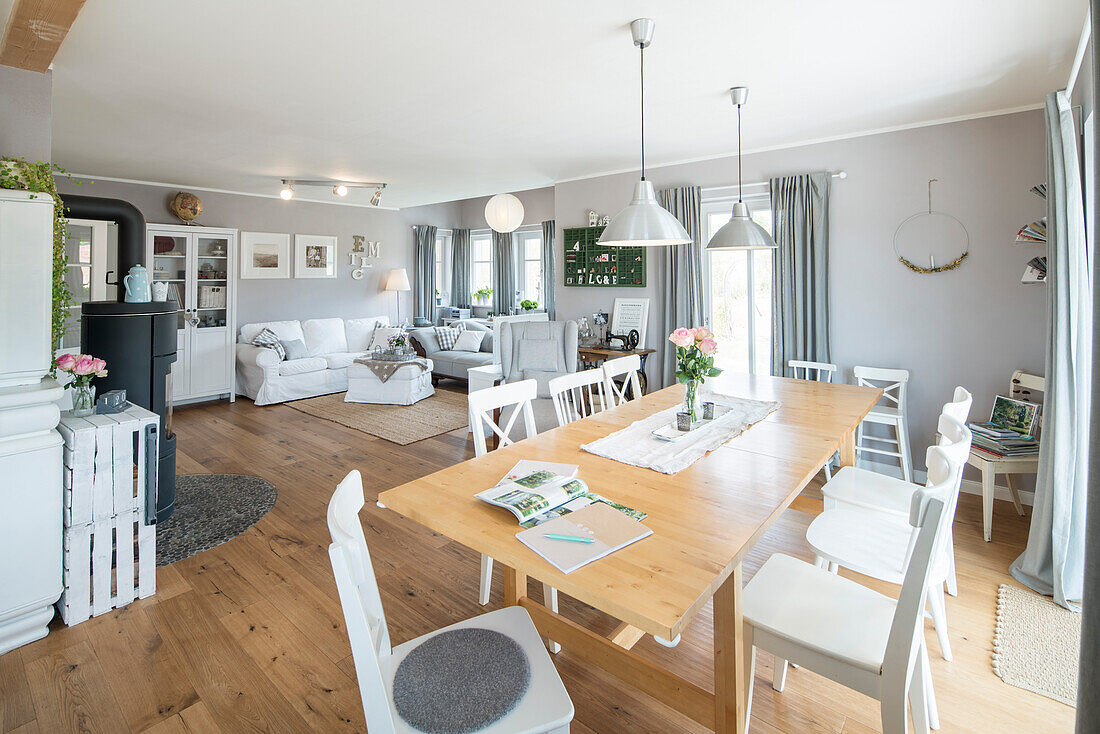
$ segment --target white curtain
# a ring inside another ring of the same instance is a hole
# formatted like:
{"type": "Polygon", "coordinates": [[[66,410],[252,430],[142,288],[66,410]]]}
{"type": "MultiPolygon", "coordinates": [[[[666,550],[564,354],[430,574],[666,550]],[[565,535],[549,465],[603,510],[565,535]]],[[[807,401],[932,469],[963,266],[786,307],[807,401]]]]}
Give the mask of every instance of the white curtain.
{"type": "Polygon", "coordinates": [[[1048,212],[1047,281],[1049,313],[1044,410],[1036,489],[1027,547],[1011,566],[1010,572],[1020,582],[1038,592],[1052,596],[1058,604],[1073,609],[1081,602],[1083,594],[1092,358],[1092,291],[1077,143],[1071,104],[1064,92],[1054,92],[1046,99],[1048,212]]]}

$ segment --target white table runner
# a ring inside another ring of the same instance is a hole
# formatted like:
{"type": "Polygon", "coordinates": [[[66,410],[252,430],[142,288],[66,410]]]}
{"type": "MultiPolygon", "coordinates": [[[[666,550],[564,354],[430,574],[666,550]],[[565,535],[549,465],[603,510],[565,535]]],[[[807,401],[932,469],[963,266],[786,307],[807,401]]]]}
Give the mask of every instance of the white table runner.
{"type": "Polygon", "coordinates": [[[736,436],[780,407],[780,402],[752,400],[725,395],[708,393],[700,400],[709,400],[731,409],[718,418],[692,431],[686,436],[674,442],[664,441],[652,435],[652,431],[664,425],[674,423],[681,406],[675,406],[633,423],[629,426],[581,447],[585,451],[630,465],[651,469],[666,474],[674,474],[689,466],[708,452],[715,449],[736,436]]]}

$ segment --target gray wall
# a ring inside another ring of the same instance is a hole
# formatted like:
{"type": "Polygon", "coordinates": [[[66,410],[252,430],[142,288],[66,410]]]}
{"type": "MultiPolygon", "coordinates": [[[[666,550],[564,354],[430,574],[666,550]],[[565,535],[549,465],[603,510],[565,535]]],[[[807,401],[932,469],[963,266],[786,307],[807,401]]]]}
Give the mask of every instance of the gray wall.
{"type": "MultiPolygon", "coordinates": [[[[339,316],[347,318],[385,314],[396,318],[395,294],[381,290],[382,277],[392,268],[406,267],[414,280],[412,224],[434,224],[447,227],[457,226],[459,207],[453,203],[391,211],[364,208],[199,191],[205,209],[197,224],[236,228],[240,230],[338,236],[337,279],[238,280],[237,325],[258,321],[339,316]],[[355,233],[380,242],[380,256],[362,280],[353,280],[348,259],[355,233]]],[[[167,205],[178,189],[136,184],[101,181],[77,187],[74,181],[58,178],[58,192],[123,199],[134,204],[150,223],[176,223],[167,205]]],[[[412,313],[412,293],[401,293],[402,316],[409,318],[412,313]]]]}
{"type": "MultiPolygon", "coordinates": [[[[923,451],[934,433],[936,417],[956,384],[966,386],[976,396],[972,416],[988,417],[994,394],[1005,391],[1014,368],[1043,373],[1047,294],[1044,285],[1023,286],[1019,282],[1026,260],[1043,252],[1041,247],[1013,245],[1016,229],[1044,214],[1044,204],[1028,188],[1045,180],[1044,124],[1040,110],[749,155],[744,158],[744,181],[761,182],[772,176],[826,170],[846,170],[847,180],[833,180],[830,233],[833,357],[849,382],[854,364],[910,369],[910,429],[916,466],[923,467],[923,451]],[[901,220],[927,207],[926,180],[935,177],[934,207],[960,218],[970,233],[970,257],[957,271],[928,275],[915,274],[897,262],[891,245],[894,232],[901,220]]],[[[586,209],[614,215],[628,202],[636,174],[621,174],[558,184],[553,192],[558,230],[584,224],[586,209]]],[[[559,318],[573,318],[611,308],[615,296],[651,297],[649,347],[662,337],[659,290],[673,284],[656,283],[657,270],[651,257],[646,288],[563,288],[562,243],[559,233],[557,300],[559,318]]],[[[658,188],[678,185],[721,186],[736,183],[736,159],[725,158],[654,169],[646,173],[658,188]]]]}
{"type": "Polygon", "coordinates": [[[52,72],[40,73],[0,65],[0,156],[22,157],[31,162],[50,161],[51,149],[52,91],[52,72]]]}

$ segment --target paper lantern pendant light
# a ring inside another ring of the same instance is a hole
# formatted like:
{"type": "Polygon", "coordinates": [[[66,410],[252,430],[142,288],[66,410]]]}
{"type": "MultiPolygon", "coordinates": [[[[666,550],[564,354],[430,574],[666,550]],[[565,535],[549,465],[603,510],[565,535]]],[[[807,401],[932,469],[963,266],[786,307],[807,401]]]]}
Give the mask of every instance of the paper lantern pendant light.
{"type": "Polygon", "coordinates": [[[523,223],[524,209],[522,204],[518,198],[510,194],[499,194],[492,197],[487,203],[485,209],[485,218],[490,227],[495,231],[502,233],[513,232],[523,223]]]}

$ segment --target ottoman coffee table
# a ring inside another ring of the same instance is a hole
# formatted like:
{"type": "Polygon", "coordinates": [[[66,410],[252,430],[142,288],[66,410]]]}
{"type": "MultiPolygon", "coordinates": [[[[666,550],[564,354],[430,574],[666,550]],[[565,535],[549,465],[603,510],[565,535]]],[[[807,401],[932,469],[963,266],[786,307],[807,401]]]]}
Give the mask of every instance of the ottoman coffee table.
{"type": "Polygon", "coordinates": [[[411,405],[435,393],[431,383],[433,363],[430,359],[419,358],[405,362],[385,362],[363,357],[356,360],[347,367],[348,387],[344,402],[353,402],[400,405],[411,405]]]}

